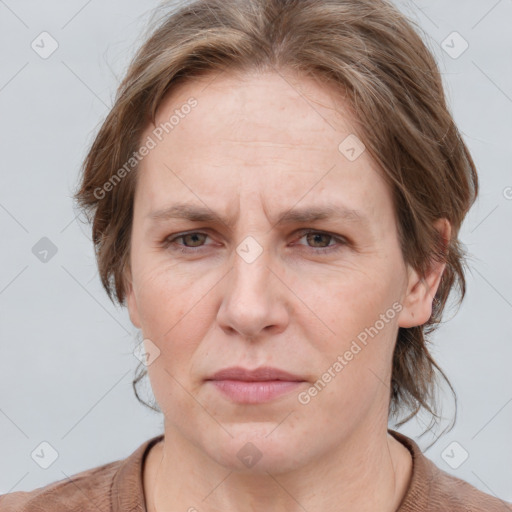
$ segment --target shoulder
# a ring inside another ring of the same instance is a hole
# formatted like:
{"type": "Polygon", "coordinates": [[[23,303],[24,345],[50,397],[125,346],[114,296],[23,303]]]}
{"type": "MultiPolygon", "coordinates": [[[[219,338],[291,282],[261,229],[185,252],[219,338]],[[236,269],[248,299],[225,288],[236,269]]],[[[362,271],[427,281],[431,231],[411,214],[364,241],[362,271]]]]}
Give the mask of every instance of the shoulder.
{"type": "Polygon", "coordinates": [[[465,512],[469,511],[474,512],[512,512],[512,504],[506,502],[498,498],[479,490],[467,482],[448,473],[436,466],[432,461],[428,462],[433,466],[432,473],[431,491],[429,495],[431,506],[433,511],[453,512],[457,511],[465,512]]]}
{"type": "Polygon", "coordinates": [[[411,453],[413,461],[413,468],[409,486],[398,512],[413,512],[421,510],[427,512],[512,512],[512,505],[496,497],[481,491],[467,482],[446,472],[440,468],[432,461],[424,455],[418,445],[410,438],[400,433],[390,430],[389,431],[394,437],[408,448],[411,453]]]}
{"type": "Polygon", "coordinates": [[[110,491],[114,476],[122,463],[122,461],[117,461],[80,472],[70,477],[30,491],[18,491],[0,496],[0,512],[21,512],[64,511],[95,510],[103,512],[111,511],[110,502],[110,491]]]}
{"type": "Polygon", "coordinates": [[[78,473],[34,490],[13,492],[0,496],[0,512],[102,512],[144,510],[144,501],[142,477],[145,458],[151,447],[163,439],[163,435],[159,435],[144,442],[126,458],[107,463],[78,473]]]}

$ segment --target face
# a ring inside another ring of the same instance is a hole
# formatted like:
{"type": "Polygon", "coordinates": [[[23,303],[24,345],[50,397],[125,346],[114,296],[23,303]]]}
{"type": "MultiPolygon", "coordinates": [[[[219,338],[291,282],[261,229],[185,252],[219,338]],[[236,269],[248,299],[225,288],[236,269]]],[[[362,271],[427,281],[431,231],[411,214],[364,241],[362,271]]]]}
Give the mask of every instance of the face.
{"type": "Polygon", "coordinates": [[[288,470],[327,456],[356,434],[369,436],[376,426],[386,429],[392,356],[398,328],[422,324],[430,317],[430,306],[439,274],[433,274],[430,292],[404,263],[399,245],[391,194],[369,154],[354,145],[355,125],[340,96],[310,79],[268,73],[239,76],[222,74],[183,84],[160,105],[156,125],[148,126],[141,140],[151,137],[156,144],[141,161],[135,197],[127,301],[131,320],[148,341],[148,353],[160,353],[147,368],[153,391],[165,418],[166,433],[191,444],[225,467],[244,468],[238,454],[249,440],[263,456],[253,470],[288,470]],[[209,381],[217,371],[236,366],[251,369],[269,366],[297,376],[295,383],[243,384],[224,379],[209,381]],[[171,127],[157,129],[174,115],[171,127]]]}

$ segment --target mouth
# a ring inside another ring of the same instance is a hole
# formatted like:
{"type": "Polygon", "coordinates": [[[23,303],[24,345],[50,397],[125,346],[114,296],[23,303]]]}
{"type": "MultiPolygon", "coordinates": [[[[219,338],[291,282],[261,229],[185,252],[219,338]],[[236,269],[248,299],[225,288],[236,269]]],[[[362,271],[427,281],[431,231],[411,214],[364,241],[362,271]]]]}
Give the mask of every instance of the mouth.
{"type": "Polygon", "coordinates": [[[232,367],[218,371],[211,377],[205,380],[213,385],[215,389],[225,397],[236,403],[243,404],[254,404],[267,402],[295,390],[306,381],[304,378],[277,368],[267,367],[262,367],[252,370],[247,369],[240,367],[232,367]]]}

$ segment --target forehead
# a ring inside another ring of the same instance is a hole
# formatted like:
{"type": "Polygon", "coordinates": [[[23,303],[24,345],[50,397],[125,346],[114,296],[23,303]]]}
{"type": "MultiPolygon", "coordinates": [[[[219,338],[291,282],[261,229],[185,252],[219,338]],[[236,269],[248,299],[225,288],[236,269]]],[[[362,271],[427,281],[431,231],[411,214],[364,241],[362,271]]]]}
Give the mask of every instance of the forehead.
{"type": "Polygon", "coordinates": [[[354,152],[345,154],[347,147],[352,146],[358,155],[362,144],[356,136],[357,123],[341,93],[308,78],[274,73],[236,75],[224,74],[210,75],[181,84],[166,97],[158,109],[155,124],[147,127],[142,138],[155,137],[155,130],[160,129],[160,140],[141,163],[137,194],[143,198],[145,213],[172,205],[173,200],[183,200],[184,195],[197,204],[217,205],[221,210],[235,203],[253,204],[257,201],[264,209],[280,211],[301,199],[302,205],[338,201],[348,208],[360,211],[365,209],[377,216],[390,207],[390,197],[376,164],[366,150],[354,159],[354,152]]]}
{"type": "Polygon", "coordinates": [[[224,73],[205,76],[181,83],[166,96],[158,108],[155,126],[166,124],[171,116],[193,98],[197,103],[190,113],[182,116],[166,135],[168,139],[193,138],[194,147],[198,147],[216,136],[220,136],[226,141],[251,143],[266,142],[268,146],[286,145],[294,149],[325,149],[326,144],[337,147],[339,138],[344,134],[355,134],[357,120],[350,112],[350,105],[342,98],[342,93],[309,77],[286,73],[224,73]],[[188,117],[194,121],[185,122],[188,117]]]}

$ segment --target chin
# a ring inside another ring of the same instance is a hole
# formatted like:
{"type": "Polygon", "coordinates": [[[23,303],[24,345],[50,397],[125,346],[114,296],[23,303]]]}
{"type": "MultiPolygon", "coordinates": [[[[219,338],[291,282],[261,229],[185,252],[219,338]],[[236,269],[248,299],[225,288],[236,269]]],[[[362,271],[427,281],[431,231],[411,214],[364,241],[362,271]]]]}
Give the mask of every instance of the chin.
{"type": "Polygon", "coordinates": [[[217,439],[204,449],[212,459],[227,469],[240,473],[261,474],[277,474],[292,471],[305,464],[308,458],[307,454],[304,450],[307,439],[299,439],[298,432],[284,426],[269,422],[267,423],[242,423],[226,426],[226,430],[234,437],[226,435],[221,442],[217,439]]]}

